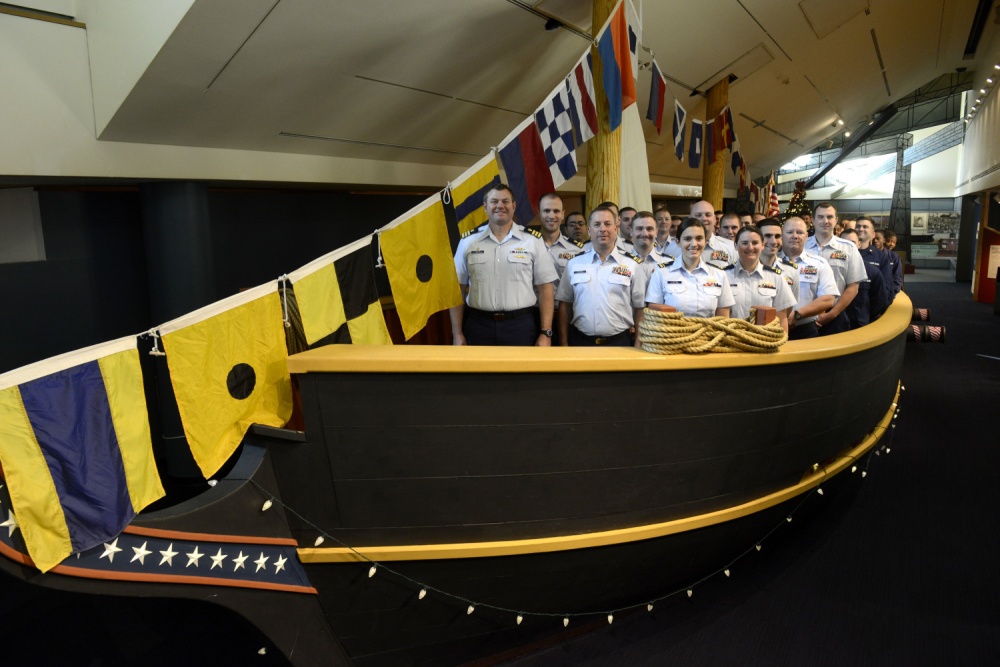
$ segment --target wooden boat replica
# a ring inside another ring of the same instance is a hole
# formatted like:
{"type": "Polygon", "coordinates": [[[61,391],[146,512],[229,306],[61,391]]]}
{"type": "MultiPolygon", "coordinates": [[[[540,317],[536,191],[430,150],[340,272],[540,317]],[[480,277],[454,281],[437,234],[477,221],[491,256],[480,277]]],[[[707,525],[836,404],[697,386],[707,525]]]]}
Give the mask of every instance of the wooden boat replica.
{"type": "Polygon", "coordinates": [[[633,349],[328,346],[289,357],[289,370],[298,377],[305,422],[305,432],[252,428],[228,473],[206,492],[179,505],[139,516],[113,544],[71,558],[44,575],[32,568],[19,533],[0,530],[0,567],[37,585],[95,594],[208,599],[248,617],[295,665],[458,663],[497,653],[546,635],[652,603],[692,585],[748,549],[818,485],[851,468],[876,445],[893,418],[912,305],[902,293],[884,316],[866,328],[827,338],[790,342],[775,354],[657,355],[633,349]]]}

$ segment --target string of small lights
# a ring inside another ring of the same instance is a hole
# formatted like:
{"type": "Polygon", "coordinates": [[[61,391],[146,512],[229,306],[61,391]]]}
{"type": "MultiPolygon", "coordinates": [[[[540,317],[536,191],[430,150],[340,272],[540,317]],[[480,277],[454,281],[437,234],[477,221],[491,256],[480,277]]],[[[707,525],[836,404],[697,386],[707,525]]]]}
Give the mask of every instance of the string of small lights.
{"type": "MultiPolygon", "coordinates": [[[[643,608],[651,613],[656,605],[677,596],[693,597],[695,589],[700,585],[721,574],[730,579],[734,565],[749,555],[763,551],[763,543],[782,527],[792,522],[794,516],[813,495],[824,496],[823,486],[818,486],[806,493],[786,516],[749,547],[739,553],[725,564],[683,587],[661,595],[632,604],[611,609],[561,613],[532,611],[480,602],[436,587],[425,582],[419,581],[385,564],[374,560],[341,541],[286,504],[254,480],[250,478],[251,483],[266,497],[259,511],[264,512],[276,504],[280,505],[285,511],[319,534],[314,543],[316,548],[328,540],[349,551],[361,561],[370,565],[367,578],[373,578],[376,574],[383,573],[399,578],[413,586],[418,600],[424,600],[430,593],[448,599],[466,608],[466,614],[471,615],[478,609],[485,609],[512,616],[518,626],[528,617],[549,618],[561,618],[563,626],[567,627],[572,619],[599,617],[604,616],[609,624],[613,623],[615,615],[643,608]]],[[[900,408],[896,403],[888,435],[888,442],[880,442],[862,457],[854,459],[850,473],[861,471],[861,478],[866,478],[874,456],[890,453],[900,408]]],[[[905,391],[905,387],[901,386],[900,391],[905,391]]]]}
{"type": "Polygon", "coordinates": [[[992,90],[993,85],[996,78],[1000,73],[1000,64],[995,64],[990,72],[983,85],[979,90],[975,100],[970,106],[964,121],[967,125],[977,113],[983,101],[992,90]]]}

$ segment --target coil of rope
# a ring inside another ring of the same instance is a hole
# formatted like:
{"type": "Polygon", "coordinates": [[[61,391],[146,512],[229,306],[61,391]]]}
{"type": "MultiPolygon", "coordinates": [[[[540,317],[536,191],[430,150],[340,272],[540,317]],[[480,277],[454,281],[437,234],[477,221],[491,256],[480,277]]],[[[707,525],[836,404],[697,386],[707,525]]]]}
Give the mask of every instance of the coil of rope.
{"type": "Polygon", "coordinates": [[[646,307],[638,331],[642,348],[647,351],[662,354],[698,354],[710,352],[729,353],[745,352],[762,353],[773,353],[789,339],[778,318],[765,325],[752,324],[754,313],[746,320],[735,318],[715,317],[709,318],[686,317],[680,312],[666,312],[646,307]]]}

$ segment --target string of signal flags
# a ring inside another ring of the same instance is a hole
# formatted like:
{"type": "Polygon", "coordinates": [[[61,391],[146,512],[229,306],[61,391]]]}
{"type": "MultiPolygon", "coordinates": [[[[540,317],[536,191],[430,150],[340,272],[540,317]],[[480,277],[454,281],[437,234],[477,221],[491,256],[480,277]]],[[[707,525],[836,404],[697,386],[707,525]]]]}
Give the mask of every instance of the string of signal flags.
{"type": "MultiPolygon", "coordinates": [[[[525,224],[535,216],[538,197],[557,188],[577,173],[576,147],[598,134],[592,57],[588,48],[568,75],[504,141],[439,192],[378,230],[265,284],[221,300],[143,332],[47,359],[0,375],[0,461],[13,506],[7,521],[8,530],[20,529],[34,565],[44,573],[72,555],[114,539],[141,510],[164,495],[153,449],[137,340],[152,340],[151,355],[164,358],[186,442],[202,474],[208,479],[232,456],[252,422],[279,427],[288,422],[292,407],[291,382],[286,363],[288,340],[300,336],[306,346],[329,344],[391,344],[376,288],[375,268],[385,269],[406,340],[422,329],[433,314],[463,303],[452,257],[460,236],[486,223],[483,195],[500,181],[498,157],[518,201],[519,222],[525,224]],[[302,323],[296,330],[289,320],[292,306],[302,323]],[[88,465],[64,465],[60,462],[84,460],[88,465]]],[[[622,183],[649,183],[644,140],[635,107],[641,26],[632,3],[621,0],[595,38],[612,129],[623,126],[623,146],[641,158],[640,171],[628,176],[637,163],[623,160],[622,183]]],[[[692,120],[690,160],[698,160],[706,144],[710,160],[727,147],[733,150],[733,165],[746,172],[728,109],[707,124],[692,120]]],[[[647,113],[660,131],[666,83],[654,59],[651,106],[647,113]]],[[[683,159],[686,110],[675,100],[675,150],[683,159]]]]}

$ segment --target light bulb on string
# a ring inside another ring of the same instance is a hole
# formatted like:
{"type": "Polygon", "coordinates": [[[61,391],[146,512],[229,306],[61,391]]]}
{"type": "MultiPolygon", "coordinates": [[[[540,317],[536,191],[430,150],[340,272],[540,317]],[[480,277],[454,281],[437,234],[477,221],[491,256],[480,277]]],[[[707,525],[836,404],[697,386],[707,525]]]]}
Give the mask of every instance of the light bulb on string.
{"type": "Polygon", "coordinates": [[[427,592],[426,588],[422,588],[418,594],[418,599],[421,600],[425,598],[427,594],[427,592]]]}
{"type": "Polygon", "coordinates": [[[731,574],[730,569],[729,570],[728,568],[724,570],[724,573],[727,578],[730,577],[731,574]]]}
{"type": "Polygon", "coordinates": [[[867,471],[862,471],[862,476],[863,478],[867,476],[867,471]]]}
{"type": "Polygon", "coordinates": [[[792,522],[792,518],[790,515],[786,517],[786,522],[790,523],[792,522]]]}
{"type": "Polygon", "coordinates": [[[612,624],[614,619],[613,614],[608,614],[607,619],[609,625],[612,624]]]}
{"type": "Polygon", "coordinates": [[[376,574],[377,567],[378,566],[373,564],[370,568],[368,572],[368,577],[371,578],[376,574]]]}
{"type": "Polygon", "coordinates": [[[474,611],[475,610],[474,605],[470,604],[467,609],[467,615],[471,615],[474,611]]]}
{"type": "Polygon", "coordinates": [[[652,603],[648,603],[647,606],[647,612],[651,612],[653,610],[653,606],[654,606],[652,603]]]}
{"type": "Polygon", "coordinates": [[[207,481],[207,483],[210,487],[214,487],[218,484],[218,480],[212,479],[211,479],[207,481]]]}
{"type": "Polygon", "coordinates": [[[521,625],[523,621],[523,616],[519,614],[516,618],[516,623],[517,625],[521,625]]]}
{"type": "Polygon", "coordinates": [[[325,541],[323,536],[318,536],[314,542],[314,547],[319,547],[325,541]]]}
{"type": "Polygon", "coordinates": [[[563,620],[563,625],[564,627],[568,627],[569,622],[569,618],[568,617],[564,617],[563,620]]]}
{"type": "Polygon", "coordinates": [[[271,508],[273,503],[270,499],[266,500],[265,500],[261,507],[261,512],[265,512],[271,508]]]}
{"type": "Polygon", "coordinates": [[[693,595],[693,590],[691,589],[687,589],[687,594],[688,598],[691,598],[693,595]]]}
{"type": "Polygon", "coordinates": [[[760,552],[762,548],[760,544],[756,544],[755,547],[758,552],[760,552]]]}
{"type": "Polygon", "coordinates": [[[817,493],[821,496],[825,495],[824,494],[824,492],[822,488],[820,487],[817,488],[817,493]]]}

